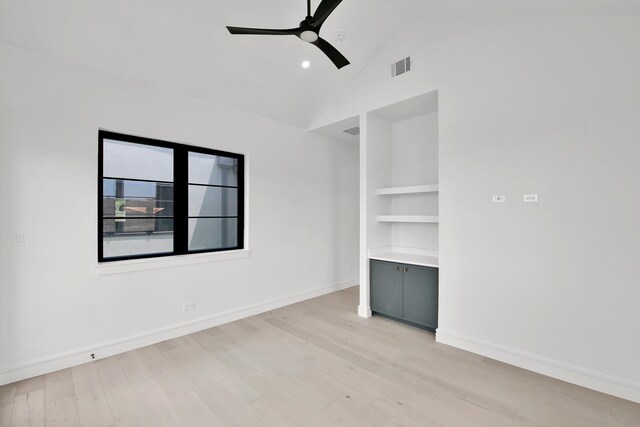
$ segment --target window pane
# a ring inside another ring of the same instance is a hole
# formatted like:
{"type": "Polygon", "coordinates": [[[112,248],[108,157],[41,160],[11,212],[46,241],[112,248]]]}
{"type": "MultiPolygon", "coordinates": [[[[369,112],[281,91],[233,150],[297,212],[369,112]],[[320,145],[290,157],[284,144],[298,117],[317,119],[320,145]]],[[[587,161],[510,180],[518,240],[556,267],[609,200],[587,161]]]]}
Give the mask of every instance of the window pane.
{"type": "Polygon", "coordinates": [[[159,219],[149,218],[151,219],[143,218],[103,218],[103,236],[114,234],[130,234],[134,233],[141,234],[148,234],[173,232],[173,218],[165,218],[159,219]]]}
{"type": "Polygon", "coordinates": [[[139,216],[156,217],[168,217],[173,216],[173,184],[104,179],[103,182],[103,216],[108,217],[117,217],[122,218],[139,216]]]}
{"type": "Polygon", "coordinates": [[[217,156],[193,152],[189,152],[189,183],[198,184],[236,186],[238,185],[237,172],[237,160],[232,158],[217,156]]]}
{"type": "Polygon", "coordinates": [[[103,180],[103,197],[115,197],[116,195],[116,180],[104,179],[103,180]]]}
{"type": "Polygon", "coordinates": [[[237,216],[238,208],[238,192],[237,188],[216,187],[195,186],[189,185],[189,216],[237,216]]]}
{"type": "Polygon", "coordinates": [[[156,181],[173,181],[173,149],[145,145],[105,139],[103,147],[103,176],[108,177],[142,179],[156,181]]]}
{"type": "Polygon", "coordinates": [[[237,218],[200,218],[196,219],[189,219],[189,251],[212,249],[229,248],[238,246],[237,236],[238,222],[237,218]]]}
{"type": "Polygon", "coordinates": [[[116,219],[103,219],[103,254],[104,258],[163,253],[169,253],[173,252],[173,219],[116,219]]]}

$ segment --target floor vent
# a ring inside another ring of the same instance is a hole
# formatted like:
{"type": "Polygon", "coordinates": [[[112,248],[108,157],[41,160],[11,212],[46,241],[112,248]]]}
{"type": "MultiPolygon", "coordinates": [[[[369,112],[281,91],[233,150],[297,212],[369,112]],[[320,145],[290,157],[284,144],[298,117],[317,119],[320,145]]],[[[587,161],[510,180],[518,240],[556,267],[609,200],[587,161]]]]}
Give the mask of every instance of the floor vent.
{"type": "Polygon", "coordinates": [[[411,70],[411,59],[412,58],[408,57],[392,64],[391,66],[391,70],[392,78],[398,76],[407,72],[411,70]]]}
{"type": "Polygon", "coordinates": [[[360,133],[360,128],[356,126],[357,127],[354,127],[343,130],[343,132],[353,136],[359,135],[360,133]]]}

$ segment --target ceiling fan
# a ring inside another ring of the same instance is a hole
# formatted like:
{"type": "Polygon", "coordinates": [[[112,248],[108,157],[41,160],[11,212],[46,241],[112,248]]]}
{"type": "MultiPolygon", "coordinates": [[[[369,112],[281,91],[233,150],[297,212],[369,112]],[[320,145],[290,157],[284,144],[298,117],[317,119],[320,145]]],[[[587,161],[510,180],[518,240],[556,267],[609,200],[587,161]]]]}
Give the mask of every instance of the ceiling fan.
{"type": "Polygon", "coordinates": [[[325,40],[319,37],[319,31],[326,20],[339,4],[343,0],[322,0],[312,17],[311,12],[311,0],[307,0],[307,15],[297,28],[287,29],[269,29],[249,28],[226,26],[231,34],[268,35],[295,35],[304,41],[312,44],[316,46],[329,57],[339,70],[350,63],[338,50],[325,40]]]}

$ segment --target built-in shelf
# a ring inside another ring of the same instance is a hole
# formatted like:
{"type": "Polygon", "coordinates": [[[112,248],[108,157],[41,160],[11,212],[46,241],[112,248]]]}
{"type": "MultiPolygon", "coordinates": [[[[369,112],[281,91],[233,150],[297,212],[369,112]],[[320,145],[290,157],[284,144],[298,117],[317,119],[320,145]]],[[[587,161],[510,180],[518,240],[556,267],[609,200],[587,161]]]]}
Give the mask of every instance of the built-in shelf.
{"type": "Polygon", "coordinates": [[[382,222],[409,223],[439,223],[439,216],[412,215],[381,215],[377,217],[377,221],[382,222]]]}
{"type": "MultiPolygon", "coordinates": [[[[386,313],[391,316],[419,324],[411,312],[414,306],[422,319],[424,313],[421,308],[424,300],[413,296],[412,281],[420,282],[417,292],[421,295],[428,286],[437,285],[439,234],[439,178],[438,91],[432,91],[371,111],[360,113],[360,125],[363,129],[359,141],[361,159],[360,172],[361,191],[360,196],[360,303],[357,314],[369,318],[373,313],[384,314],[387,303],[400,310],[402,314],[386,313]],[[393,271],[402,271],[401,276],[395,275],[393,279],[402,283],[379,286],[390,266],[393,271]],[[408,291],[411,308],[405,318],[405,278],[409,281],[408,291]],[[398,300],[390,288],[399,289],[402,295],[398,300]],[[409,265],[408,270],[416,272],[405,277],[405,269],[400,265],[409,265]]],[[[438,300],[430,294],[429,301],[438,300]]],[[[438,326],[434,318],[433,328],[438,326]]]]}
{"type": "Polygon", "coordinates": [[[432,256],[417,255],[411,254],[392,252],[389,252],[376,255],[370,255],[369,258],[377,260],[407,264],[439,268],[439,261],[438,257],[432,256]]]}
{"type": "Polygon", "coordinates": [[[430,185],[424,185],[412,186],[398,187],[382,188],[377,190],[377,195],[390,195],[411,194],[420,193],[439,192],[439,184],[432,184],[430,185]]]}

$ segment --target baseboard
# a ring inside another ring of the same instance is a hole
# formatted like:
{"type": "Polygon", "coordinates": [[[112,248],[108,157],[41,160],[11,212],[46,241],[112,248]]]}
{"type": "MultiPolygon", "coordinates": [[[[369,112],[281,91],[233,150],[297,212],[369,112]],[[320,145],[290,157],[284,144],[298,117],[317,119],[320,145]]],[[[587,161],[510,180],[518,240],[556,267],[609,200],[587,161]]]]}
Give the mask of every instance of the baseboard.
{"type": "Polygon", "coordinates": [[[591,371],[510,348],[483,341],[439,328],[436,333],[436,342],[452,346],[512,365],[564,381],[635,402],[640,403],[640,384],[626,380],[591,371]]]}
{"type": "Polygon", "coordinates": [[[275,309],[348,288],[358,285],[358,280],[354,279],[333,285],[314,289],[271,300],[266,302],[175,325],[120,339],[52,356],[0,370],[0,386],[18,381],[86,363],[92,361],[91,354],[95,354],[95,359],[100,359],[196,332],[275,309]]]}
{"type": "Polygon", "coordinates": [[[361,306],[362,305],[358,306],[358,314],[359,316],[364,318],[368,318],[372,317],[372,312],[370,308],[369,307],[361,306]]]}

